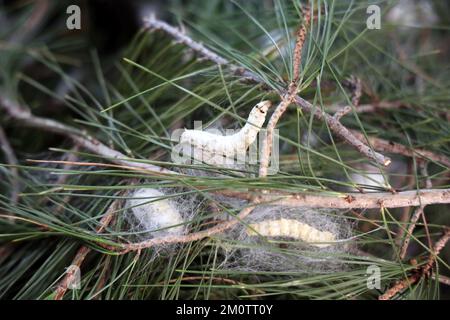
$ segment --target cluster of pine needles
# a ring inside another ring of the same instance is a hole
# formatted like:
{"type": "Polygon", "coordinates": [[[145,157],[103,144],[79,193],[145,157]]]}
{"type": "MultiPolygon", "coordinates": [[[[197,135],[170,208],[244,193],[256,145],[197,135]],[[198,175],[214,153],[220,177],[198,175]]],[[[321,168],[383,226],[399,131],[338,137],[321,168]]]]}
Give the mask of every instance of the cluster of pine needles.
{"type": "MultiPolygon", "coordinates": [[[[425,27],[402,26],[382,18],[382,29],[372,30],[366,27],[368,1],[310,0],[233,1],[223,0],[191,1],[181,6],[179,1],[164,1],[164,10],[148,17],[124,48],[109,52],[95,50],[82,31],[68,31],[65,27],[65,1],[38,0],[0,7],[0,147],[0,299],[249,299],[272,298],[295,299],[437,299],[449,297],[450,274],[449,257],[450,219],[447,214],[450,197],[450,133],[448,37],[449,28],[448,5],[438,0],[430,2],[439,18],[439,24],[425,27]],[[265,201],[277,201],[282,195],[285,206],[338,209],[354,227],[353,250],[331,257],[346,267],[330,272],[295,270],[246,270],[220,267],[223,260],[223,235],[265,201]],[[234,171],[205,164],[178,164],[171,162],[171,131],[192,127],[195,120],[203,120],[203,127],[241,128],[254,104],[267,99],[274,104],[266,123],[267,136],[259,164],[234,171]],[[179,192],[173,196],[201,198],[204,204],[189,223],[190,233],[169,241],[176,246],[176,255],[156,250],[156,239],[144,240],[128,225],[124,204],[136,188],[165,188],[179,192]],[[279,171],[272,176],[266,173],[275,129],[279,130],[279,171]],[[380,273],[379,286],[369,281],[374,265],[380,273]],[[234,199],[238,205],[228,206],[221,198],[234,199]],[[221,222],[217,217],[225,212],[231,219],[221,222]],[[377,184],[369,169],[385,182],[377,184]]],[[[382,17],[399,1],[379,0],[382,17]]]]}

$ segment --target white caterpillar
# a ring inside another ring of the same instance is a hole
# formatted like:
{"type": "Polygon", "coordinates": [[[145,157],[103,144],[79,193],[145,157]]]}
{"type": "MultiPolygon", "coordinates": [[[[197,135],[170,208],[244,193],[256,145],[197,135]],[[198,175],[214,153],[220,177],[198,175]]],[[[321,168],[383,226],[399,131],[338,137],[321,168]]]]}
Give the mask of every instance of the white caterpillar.
{"type": "Polygon", "coordinates": [[[284,237],[297,239],[321,248],[330,246],[332,242],[336,241],[335,235],[333,233],[326,231],[321,231],[307,224],[298,221],[294,219],[286,219],[283,218],[275,220],[266,220],[250,224],[248,229],[247,227],[247,234],[250,236],[260,235],[270,237],[284,237]]]}
{"type": "Polygon", "coordinates": [[[180,144],[191,146],[194,150],[194,159],[196,159],[212,165],[223,165],[226,159],[233,159],[236,155],[239,157],[245,156],[246,151],[255,140],[259,132],[265,121],[267,112],[271,105],[271,101],[262,101],[253,108],[250,113],[246,124],[240,131],[234,134],[225,136],[199,130],[185,130],[180,137],[180,144]]]}
{"type": "Polygon", "coordinates": [[[158,199],[166,196],[165,194],[155,189],[143,188],[135,191],[132,199],[128,200],[128,204],[133,215],[145,231],[150,231],[159,230],[154,232],[154,236],[177,235],[182,234],[186,231],[183,225],[184,219],[172,201],[168,199],[158,199]]]}

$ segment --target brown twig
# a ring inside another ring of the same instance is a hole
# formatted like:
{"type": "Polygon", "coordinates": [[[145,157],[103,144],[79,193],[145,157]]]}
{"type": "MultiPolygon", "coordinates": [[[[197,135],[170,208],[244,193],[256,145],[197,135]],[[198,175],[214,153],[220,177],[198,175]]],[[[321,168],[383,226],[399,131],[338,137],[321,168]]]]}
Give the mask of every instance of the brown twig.
{"type": "Polygon", "coordinates": [[[176,41],[185,45],[204,58],[216,64],[221,65],[228,65],[229,69],[236,75],[239,76],[248,81],[259,83],[262,81],[259,76],[240,67],[230,64],[228,60],[220,56],[204,46],[203,44],[194,40],[188,36],[182,31],[162,21],[158,20],[153,17],[151,17],[144,20],[144,26],[150,30],[161,30],[173,37],[176,41]]]}
{"type": "MultiPolygon", "coordinates": [[[[415,109],[413,105],[400,101],[376,101],[366,104],[362,104],[355,110],[357,114],[370,113],[375,113],[382,110],[393,110],[403,108],[415,109]]],[[[334,105],[325,106],[325,110],[333,114],[345,106],[338,104],[332,104],[334,105]]],[[[440,115],[450,121],[450,113],[444,110],[440,110],[439,113],[440,115]]]]}
{"type": "MultiPolygon", "coordinates": [[[[354,76],[351,76],[350,79],[345,81],[344,85],[350,88],[351,92],[351,102],[355,109],[359,106],[360,100],[362,93],[362,84],[360,79],[354,76]]],[[[346,107],[339,108],[336,112],[333,117],[337,120],[339,120],[354,109],[350,106],[344,106],[346,107]]]]}
{"type": "MultiPolygon", "coordinates": [[[[69,286],[73,284],[75,272],[78,268],[80,268],[87,255],[91,252],[91,248],[85,246],[81,246],[77,252],[72,262],[63,279],[58,284],[54,294],[55,294],[54,299],[57,300],[61,300],[64,296],[69,286]]],[[[117,209],[119,201],[115,199],[112,203],[105,214],[101,219],[99,225],[96,230],[97,233],[101,233],[110,223],[113,218],[113,216],[117,209]]]]}
{"type": "MultiPolygon", "coordinates": [[[[418,206],[422,203],[427,204],[450,203],[450,189],[422,189],[418,191],[416,190],[398,192],[394,194],[387,192],[383,192],[362,194],[358,193],[342,193],[334,195],[310,194],[301,193],[273,192],[260,198],[262,202],[282,203],[288,206],[300,206],[301,202],[303,207],[322,208],[326,207],[347,209],[364,208],[380,208],[381,203],[387,208],[418,206]]],[[[209,192],[220,195],[233,198],[250,201],[252,197],[259,195],[256,193],[252,193],[228,190],[215,190],[209,192]]],[[[110,164],[87,162],[74,162],[72,165],[113,167],[140,171],[143,169],[110,164]]],[[[27,161],[36,162],[65,163],[64,161],[52,160],[29,160],[27,161]]],[[[195,185],[198,189],[208,188],[208,185],[195,185]]]]}
{"type": "MultiPolygon", "coordinates": [[[[402,226],[406,225],[410,218],[411,208],[407,207],[403,207],[401,211],[399,219],[399,223],[396,234],[395,238],[395,242],[396,246],[400,248],[403,242],[403,240],[406,234],[406,229],[402,226]]],[[[408,160],[407,165],[407,169],[405,183],[404,185],[406,189],[412,189],[416,187],[416,180],[413,171],[415,168],[412,162],[408,160]]]]}
{"type": "MultiPolygon", "coordinates": [[[[406,106],[405,104],[399,101],[378,101],[380,102],[375,102],[368,104],[360,104],[356,110],[355,110],[357,114],[364,113],[374,113],[380,110],[398,109],[404,106],[406,106]]],[[[333,113],[337,112],[344,107],[344,106],[337,104],[335,105],[331,105],[325,106],[325,110],[328,112],[333,113]]]]}
{"type": "Polygon", "coordinates": [[[299,28],[296,35],[296,44],[294,49],[293,66],[293,74],[292,85],[298,85],[300,78],[300,73],[302,58],[303,48],[306,38],[307,34],[307,30],[310,24],[311,16],[310,7],[306,6],[303,10],[304,15],[303,20],[303,24],[299,28]]]}
{"type": "Polygon", "coordinates": [[[288,106],[292,103],[297,93],[299,82],[302,57],[302,51],[304,43],[306,39],[308,26],[309,26],[311,17],[309,7],[304,9],[304,20],[297,32],[296,43],[294,50],[293,71],[293,79],[289,85],[287,93],[283,95],[281,101],[273,113],[267,125],[266,131],[267,133],[262,145],[259,173],[259,177],[266,177],[268,169],[270,155],[272,152],[273,136],[275,128],[279,120],[286,110],[288,106]]]}
{"type": "Polygon", "coordinates": [[[130,159],[123,154],[109,147],[85,133],[77,129],[53,120],[32,115],[30,111],[22,107],[3,97],[0,97],[0,104],[5,110],[9,116],[24,125],[35,128],[62,135],[73,140],[75,144],[92,152],[106,158],[110,161],[117,164],[135,168],[139,168],[151,173],[159,175],[172,174],[177,174],[179,173],[151,164],[127,160],[130,159]]]}
{"type": "Polygon", "coordinates": [[[350,106],[344,106],[336,111],[333,116],[336,120],[339,120],[344,116],[352,111],[352,107],[350,106]]]}
{"type": "MultiPolygon", "coordinates": [[[[440,163],[450,167],[450,159],[443,155],[436,154],[430,151],[414,148],[412,149],[400,144],[380,138],[371,136],[368,136],[368,139],[367,139],[374,149],[378,150],[382,152],[402,155],[408,157],[417,157],[423,160],[429,160],[440,163]]],[[[350,130],[353,135],[357,138],[361,140],[366,140],[363,134],[355,130],[350,130]]]]}
{"type": "Polygon", "coordinates": [[[326,122],[332,132],[347,143],[355,148],[362,154],[371,159],[384,166],[388,166],[391,162],[389,158],[383,155],[378,153],[368,146],[362,142],[362,140],[356,137],[353,132],[348,129],[344,126],[336,119],[332,116],[318,108],[314,107],[311,103],[298,96],[297,96],[294,101],[298,106],[302,110],[312,114],[318,119],[326,122]]]}
{"type": "Polygon", "coordinates": [[[6,160],[11,167],[9,171],[10,171],[11,175],[11,193],[10,198],[12,203],[14,204],[18,202],[20,191],[19,177],[18,170],[16,166],[18,165],[18,161],[13,149],[12,148],[4,131],[0,125],[0,146],[3,151],[5,155],[6,160]]]}
{"type": "MultiPolygon", "coordinates": [[[[405,238],[402,247],[401,247],[399,256],[402,261],[405,258],[409,244],[411,240],[413,232],[416,226],[418,219],[421,217],[423,221],[425,229],[429,247],[432,248],[432,242],[424,210],[425,210],[425,205],[420,205],[414,212],[411,219],[410,224],[406,232],[405,238]]],[[[425,188],[432,188],[432,184],[431,180],[428,175],[427,167],[428,163],[421,163],[420,168],[422,175],[426,177],[425,181],[425,188]]]]}
{"type": "Polygon", "coordinates": [[[285,195],[272,193],[263,197],[262,200],[276,205],[321,208],[328,208],[351,209],[359,208],[364,209],[385,207],[386,208],[393,208],[433,204],[444,203],[450,203],[450,189],[423,189],[419,191],[414,190],[410,191],[399,192],[394,194],[386,192],[361,194],[359,193],[343,194],[340,196],[330,196],[311,194],[297,194],[285,195]]]}
{"type": "MultiPolygon", "coordinates": [[[[428,173],[428,162],[420,162],[419,165],[421,172],[421,174],[425,177],[425,188],[432,188],[433,186],[431,179],[431,178],[428,173]]],[[[428,243],[428,245],[430,248],[434,245],[433,244],[431,237],[425,212],[423,212],[422,215],[422,219],[428,243]]]]}
{"type": "Polygon", "coordinates": [[[402,261],[405,257],[407,252],[412,235],[413,232],[418,221],[420,217],[424,215],[424,206],[420,206],[415,209],[410,221],[410,224],[407,230],[407,233],[401,247],[399,256],[402,261]]]}
{"type": "Polygon", "coordinates": [[[263,141],[261,151],[259,174],[260,177],[266,177],[268,169],[270,156],[271,152],[272,152],[273,136],[276,125],[284,112],[285,112],[287,108],[291,103],[294,96],[291,92],[286,95],[282,100],[275,110],[270,119],[267,125],[266,131],[266,135],[263,141]]]}
{"type": "MultiPolygon", "coordinates": [[[[259,198],[253,198],[250,206],[248,206],[241,210],[239,214],[235,218],[235,219],[220,223],[215,226],[202,231],[197,232],[186,235],[174,236],[170,236],[159,238],[154,238],[140,242],[136,243],[130,243],[122,244],[119,248],[120,254],[124,254],[131,251],[135,251],[140,250],[158,245],[164,245],[172,243],[185,243],[200,240],[223,232],[229,229],[234,226],[241,221],[251,213],[259,202],[259,198]]],[[[117,251],[117,247],[113,247],[101,244],[98,244],[108,249],[112,250],[117,251]]]]}
{"type": "Polygon", "coordinates": [[[447,228],[442,236],[435,245],[432,252],[429,257],[427,262],[424,266],[414,270],[412,275],[405,279],[397,282],[389,289],[382,295],[377,299],[381,300],[389,300],[396,296],[408,287],[418,282],[422,277],[426,277],[430,276],[431,270],[435,262],[436,258],[444,247],[450,238],[450,228],[447,228]]]}
{"type": "Polygon", "coordinates": [[[108,255],[105,259],[105,262],[102,273],[101,272],[101,277],[98,282],[96,287],[95,292],[92,296],[91,299],[101,299],[100,294],[103,290],[107,281],[107,277],[108,278],[111,271],[110,268],[111,260],[111,256],[108,255]]]}
{"type": "Polygon", "coordinates": [[[450,278],[442,275],[436,275],[434,272],[432,275],[433,280],[434,279],[438,279],[439,282],[450,286],[450,278]]]}

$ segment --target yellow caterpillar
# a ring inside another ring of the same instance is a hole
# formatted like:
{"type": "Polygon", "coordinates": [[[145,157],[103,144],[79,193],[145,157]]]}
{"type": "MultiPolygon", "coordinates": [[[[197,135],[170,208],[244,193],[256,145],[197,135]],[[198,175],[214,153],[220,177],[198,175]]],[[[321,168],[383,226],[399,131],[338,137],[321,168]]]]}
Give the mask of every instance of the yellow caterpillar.
{"type": "Polygon", "coordinates": [[[286,219],[282,218],[275,220],[265,220],[260,222],[249,224],[249,228],[247,228],[247,234],[250,236],[260,235],[270,237],[286,237],[301,240],[312,245],[323,248],[331,245],[331,243],[336,241],[335,236],[333,233],[326,231],[321,231],[307,224],[298,221],[294,219],[286,219]]]}

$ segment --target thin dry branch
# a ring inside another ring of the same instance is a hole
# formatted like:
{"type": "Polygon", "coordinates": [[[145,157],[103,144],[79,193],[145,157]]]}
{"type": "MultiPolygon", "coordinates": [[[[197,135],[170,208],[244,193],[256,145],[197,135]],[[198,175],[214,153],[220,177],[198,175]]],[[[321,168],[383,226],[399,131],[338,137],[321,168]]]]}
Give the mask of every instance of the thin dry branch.
{"type": "Polygon", "coordinates": [[[25,43],[31,39],[35,34],[39,32],[39,27],[43,24],[48,13],[50,9],[50,0],[36,0],[31,14],[21,28],[12,34],[9,40],[12,43],[25,43]]]}
{"type": "MultiPolygon", "coordinates": [[[[409,244],[411,240],[413,232],[416,226],[418,219],[421,217],[423,221],[427,237],[429,247],[432,248],[432,242],[424,210],[425,210],[425,205],[420,205],[414,212],[411,218],[409,226],[406,232],[405,238],[401,247],[399,256],[402,261],[405,258],[409,244]]],[[[425,188],[432,188],[431,180],[428,175],[427,163],[422,163],[420,167],[422,174],[426,177],[425,188]]]]}
{"type": "Polygon", "coordinates": [[[422,277],[426,277],[430,276],[431,271],[437,257],[446,244],[450,238],[450,228],[447,228],[442,236],[435,245],[432,252],[429,257],[427,263],[422,267],[418,269],[414,270],[413,274],[404,280],[398,281],[394,284],[394,286],[387,290],[383,295],[379,296],[378,300],[389,300],[396,296],[408,287],[418,282],[422,277]]]}
{"type": "Polygon", "coordinates": [[[273,113],[267,125],[266,131],[267,133],[262,146],[260,164],[259,173],[259,177],[266,177],[268,169],[270,156],[273,150],[273,136],[275,128],[279,120],[295,97],[298,89],[300,76],[300,70],[302,58],[302,52],[304,43],[306,39],[308,26],[309,26],[311,17],[309,7],[304,9],[305,14],[303,23],[298,30],[296,38],[296,44],[294,49],[293,72],[293,79],[289,85],[287,94],[283,95],[281,101],[273,113]]]}
{"type": "Polygon", "coordinates": [[[153,17],[150,17],[144,20],[144,25],[147,29],[152,30],[161,30],[173,37],[176,41],[185,45],[204,58],[216,64],[221,65],[227,65],[232,72],[237,76],[239,76],[248,81],[259,83],[263,82],[262,81],[259,76],[255,74],[240,67],[233,65],[226,59],[220,56],[211,50],[207,48],[201,43],[194,40],[188,36],[182,31],[168,24],[153,17]]]}
{"type": "MultiPolygon", "coordinates": [[[[267,133],[262,145],[261,154],[259,173],[259,177],[266,177],[268,169],[270,156],[271,152],[272,152],[273,136],[276,125],[284,112],[285,112],[288,106],[292,103],[294,95],[291,92],[284,97],[272,115],[268,123],[266,130],[267,133]]],[[[296,92],[293,90],[294,94],[296,92]]]]}
{"type": "Polygon", "coordinates": [[[2,127],[0,125],[0,146],[3,151],[5,155],[6,160],[9,165],[11,165],[10,170],[11,176],[11,192],[10,199],[13,204],[17,203],[19,198],[20,188],[18,170],[16,166],[18,165],[18,161],[16,156],[2,127]]]}
{"type": "MultiPolygon", "coordinates": [[[[224,232],[237,224],[250,214],[256,206],[265,203],[273,205],[301,207],[317,207],[350,209],[359,208],[389,208],[411,206],[416,206],[420,203],[424,204],[435,203],[450,203],[450,189],[441,190],[437,189],[432,190],[410,191],[393,194],[388,193],[360,194],[348,195],[343,198],[311,195],[275,195],[273,194],[256,196],[256,195],[249,196],[250,204],[246,207],[232,220],[220,223],[213,227],[197,232],[186,235],[178,236],[171,236],[160,238],[155,238],[136,243],[127,243],[116,246],[109,246],[99,242],[99,245],[113,251],[118,251],[119,254],[123,254],[133,251],[137,251],[159,245],[165,245],[173,243],[185,243],[200,240],[224,232]]],[[[243,194],[238,194],[242,199],[247,196],[243,194]]]]}
{"type": "MultiPolygon", "coordinates": [[[[158,238],[154,238],[140,242],[136,243],[132,243],[122,244],[119,248],[120,254],[124,254],[133,251],[140,251],[140,250],[158,245],[164,245],[174,243],[184,243],[191,242],[203,239],[223,232],[229,229],[234,226],[241,221],[251,213],[259,202],[259,199],[255,197],[251,201],[251,205],[246,207],[242,209],[235,219],[220,223],[215,226],[202,231],[197,232],[185,235],[177,236],[170,236],[158,238]]],[[[116,247],[109,246],[99,243],[99,245],[111,250],[117,251],[118,248],[116,247]]]]}
{"type": "MultiPolygon", "coordinates": [[[[351,92],[351,102],[355,109],[359,106],[360,100],[362,93],[362,84],[360,79],[352,75],[350,79],[345,81],[344,85],[350,88],[351,92]]],[[[339,120],[354,109],[350,106],[345,106],[343,107],[338,109],[334,115],[335,120],[339,120]]]]}
{"type": "Polygon", "coordinates": [[[350,106],[345,106],[337,110],[333,116],[336,120],[339,120],[344,116],[352,111],[352,107],[350,106]]]}
{"type": "Polygon", "coordinates": [[[130,167],[139,168],[147,172],[159,175],[172,174],[178,174],[178,173],[155,165],[129,160],[129,158],[120,152],[108,147],[99,141],[90,136],[84,132],[54,120],[35,116],[31,114],[31,112],[24,108],[3,97],[0,97],[0,104],[5,110],[8,115],[15,120],[26,126],[36,128],[61,135],[71,139],[75,144],[105,158],[114,163],[130,167]]]}
{"type": "Polygon", "coordinates": [[[307,34],[307,30],[310,24],[311,16],[310,7],[306,6],[303,10],[304,14],[303,23],[298,30],[296,36],[296,44],[294,49],[293,66],[293,75],[292,84],[298,84],[300,77],[300,70],[301,66],[302,58],[303,47],[306,39],[307,34]]]}
{"type": "MultiPolygon", "coordinates": [[[[400,144],[380,138],[371,136],[368,136],[368,139],[367,139],[374,149],[387,153],[392,153],[402,155],[408,157],[417,157],[423,160],[429,160],[435,162],[441,163],[447,166],[450,166],[450,159],[444,155],[440,155],[433,152],[421,149],[415,148],[412,149],[400,144]]],[[[366,140],[363,134],[355,130],[350,130],[353,135],[357,138],[361,140],[366,140]]]]}
{"type": "MultiPolygon", "coordinates": [[[[355,109],[356,113],[360,114],[367,113],[375,113],[384,110],[393,110],[403,108],[408,108],[414,110],[414,105],[410,104],[400,101],[373,101],[375,102],[360,105],[355,109]]],[[[325,110],[330,113],[334,113],[346,106],[339,104],[334,104],[325,106],[325,110]]],[[[438,113],[440,116],[450,121],[450,113],[444,110],[440,110],[438,113]]]]}
{"type": "Polygon", "coordinates": [[[327,123],[331,131],[340,138],[347,143],[357,149],[360,153],[382,165],[387,166],[391,163],[391,160],[387,157],[375,151],[371,148],[365,144],[359,139],[348,129],[344,126],[336,119],[332,116],[320,109],[315,107],[310,103],[302,98],[297,96],[294,101],[300,109],[309,113],[313,113],[316,118],[327,123]]]}
{"type": "MultiPolygon", "coordinates": [[[[74,277],[76,269],[80,268],[86,257],[90,253],[92,249],[85,246],[81,246],[77,252],[70,266],[66,272],[66,274],[63,278],[59,283],[54,293],[54,300],[61,300],[64,296],[68,288],[75,281],[74,277]]],[[[105,214],[101,219],[99,225],[96,230],[97,233],[101,233],[110,223],[112,219],[114,214],[117,210],[118,205],[119,201],[115,199],[112,203],[105,214]]]]}
{"type": "MultiPolygon", "coordinates": [[[[273,192],[260,198],[262,202],[281,204],[288,206],[300,206],[316,208],[340,208],[345,209],[368,208],[379,208],[383,205],[386,208],[391,208],[415,206],[444,203],[450,203],[450,189],[422,189],[418,191],[415,190],[399,192],[394,194],[389,192],[367,193],[363,194],[359,193],[339,193],[332,195],[297,193],[281,193],[273,192]]],[[[215,190],[217,191],[206,190],[212,193],[243,200],[251,201],[252,197],[259,195],[256,192],[252,194],[248,192],[235,191],[229,190],[215,190]]],[[[73,165],[88,166],[98,166],[111,167],[134,170],[138,171],[143,169],[131,167],[100,163],[84,162],[74,162],[73,165]]],[[[43,163],[67,163],[63,161],[49,160],[28,160],[32,162],[43,163]]],[[[200,190],[211,186],[205,185],[195,185],[200,190]]]]}
{"type": "MultiPolygon", "coordinates": [[[[398,109],[404,106],[405,106],[405,104],[399,101],[378,101],[380,102],[375,102],[368,104],[361,104],[355,109],[356,113],[360,114],[361,113],[374,113],[380,110],[385,110],[398,109]]],[[[328,112],[333,113],[337,112],[345,106],[338,104],[332,104],[334,105],[329,105],[325,106],[325,110],[328,112]]]]}
{"type": "Polygon", "coordinates": [[[386,208],[393,208],[435,204],[450,203],[450,189],[423,189],[419,191],[414,190],[395,193],[395,194],[383,192],[379,193],[370,193],[362,194],[358,193],[344,194],[340,196],[332,196],[309,194],[305,194],[277,195],[273,193],[262,198],[262,200],[278,205],[287,206],[322,208],[328,208],[351,209],[359,208],[364,209],[385,207],[386,208]]]}
{"type": "Polygon", "coordinates": [[[433,272],[432,278],[434,279],[438,279],[439,282],[446,285],[450,286],[450,278],[442,275],[438,275],[434,273],[433,272]]]}
{"type": "Polygon", "coordinates": [[[418,221],[420,217],[424,215],[424,206],[420,206],[415,209],[415,210],[411,218],[409,227],[408,227],[406,235],[401,248],[400,250],[400,254],[399,255],[401,260],[404,260],[405,257],[407,252],[412,235],[413,232],[418,221]]]}
{"type": "MultiPolygon", "coordinates": [[[[143,21],[147,28],[152,29],[158,29],[164,31],[178,41],[184,44],[203,57],[208,60],[221,65],[227,65],[230,70],[237,75],[241,76],[243,80],[248,80],[255,83],[264,84],[263,80],[255,74],[240,67],[234,65],[229,61],[213,52],[201,44],[192,39],[177,29],[161,21],[154,18],[151,18],[143,21]]],[[[294,101],[303,111],[311,113],[318,119],[326,122],[330,128],[334,133],[367,157],[385,166],[390,164],[390,159],[374,151],[358,139],[346,128],[337,120],[322,110],[314,108],[310,103],[298,96],[296,96],[294,101]]],[[[284,96],[286,92],[280,94],[284,96]]]]}

